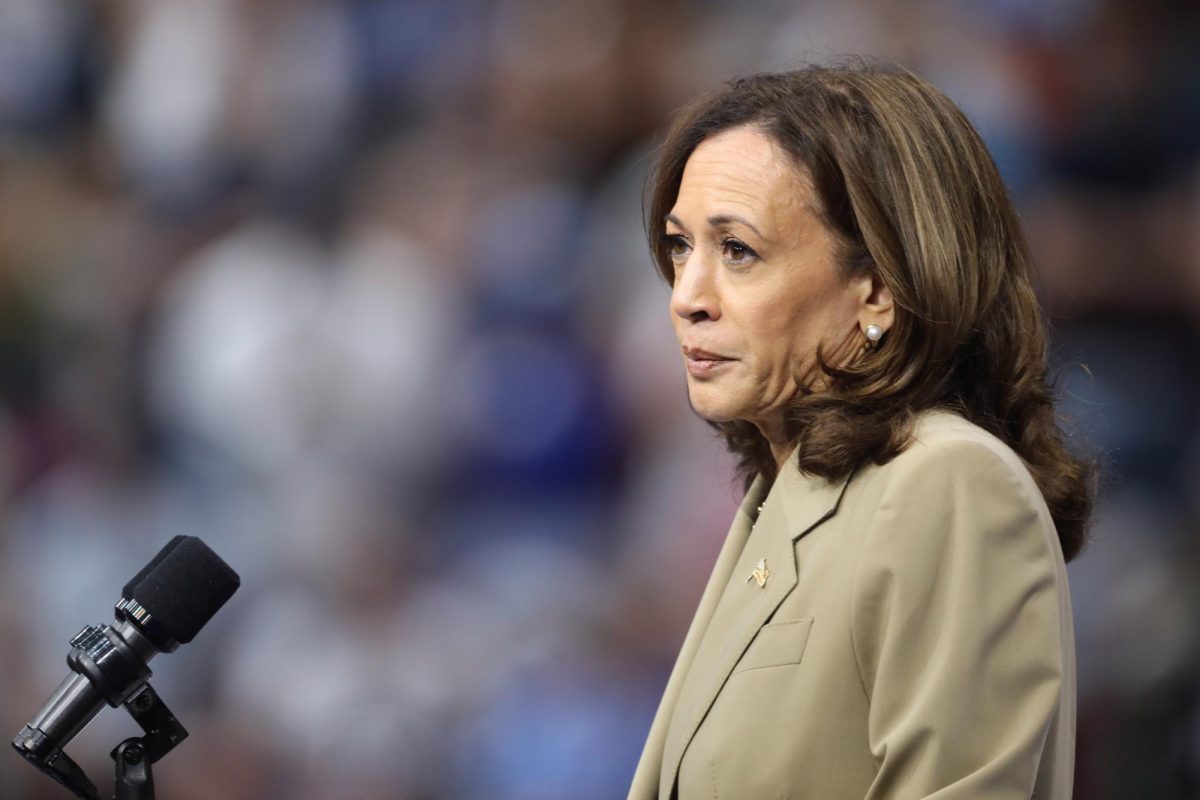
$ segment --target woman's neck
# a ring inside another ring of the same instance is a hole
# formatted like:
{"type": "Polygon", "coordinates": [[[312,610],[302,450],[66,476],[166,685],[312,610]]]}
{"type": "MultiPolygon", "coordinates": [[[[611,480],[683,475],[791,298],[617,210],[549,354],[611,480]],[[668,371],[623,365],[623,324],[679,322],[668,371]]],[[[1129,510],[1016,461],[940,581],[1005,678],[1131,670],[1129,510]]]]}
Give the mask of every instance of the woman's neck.
{"type": "Polygon", "coordinates": [[[777,474],[781,471],[795,447],[795,443],[786,434],[786,426],[781,418],[768,422],[759,421],[755,423],[763,437],[768,441],[777,469],[777,474]]]}

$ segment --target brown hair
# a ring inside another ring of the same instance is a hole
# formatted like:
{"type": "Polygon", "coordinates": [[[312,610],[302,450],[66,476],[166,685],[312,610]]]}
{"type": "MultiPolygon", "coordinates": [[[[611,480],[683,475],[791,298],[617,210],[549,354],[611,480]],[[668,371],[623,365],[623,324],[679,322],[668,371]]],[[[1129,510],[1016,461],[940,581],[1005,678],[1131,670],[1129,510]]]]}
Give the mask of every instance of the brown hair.
{"type": "MultiPolygon", "coordinates": [[[[868,463],[885,464],[908,445],[915,412],[935,407],[950,408],[1005,441],[1023,460],[1045,497],[1068,561],[1083,547],[1093,501],[1095,465],[1069,453],[1056,419],[1046,363],[1046,332],[1033,287],[1033,265],[1022,230],[1001,178],[981,138],[959,108],[929,83],[903,67],[859,63],[840,67],[811,66],[792,72],[741,77],[680,111],[649,179],[647,227],[659,273],[670,283],[675,275],[662,226],[676,199],[685,163],[699,143],[719,132],[744,125],[757,125],[807,171],[820,203],[819,213],[840,244],[840,267],[847,278],[873,270],[892,293],[896,305],[895,322],[879,346],[851,365],[831,366],[817,353],[829,389],[795,397],[787,412],[788,434],[798,447],[800,469],[834,480],[868,463]]],[[[748,485],[756,473],[773,479],[777,469],[768,444],[753,423],[738,421],[713,423],[740,459],[740,470],[748,485]]]]}

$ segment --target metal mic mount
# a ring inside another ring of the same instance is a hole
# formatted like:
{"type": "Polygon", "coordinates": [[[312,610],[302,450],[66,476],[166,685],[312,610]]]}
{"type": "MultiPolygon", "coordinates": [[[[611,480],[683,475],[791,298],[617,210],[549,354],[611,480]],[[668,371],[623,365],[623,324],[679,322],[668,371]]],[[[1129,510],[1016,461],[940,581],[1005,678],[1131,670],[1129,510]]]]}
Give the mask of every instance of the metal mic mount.
{"type": "Polygon", "coordinates": [[[154,787],[151,766],[187,737],[187,732],[148,683],[151,673],[147,663],[158,651],[129,620],[122,620],[115,629],[109,625],[87,626],[72,639],[68,663],[73,673],[61,685],[43,709],[15,738],[12,745],[26,760],[84,800],[100,800],[95,786],[81,769],[63,750],[58,742],[69,742],[98,712],[105,702],[112,707],[124,705],[145,735],[124,740],[111,754],[115,761],[115,800],[154,800],[154,787]],[[64,713],[75,708],[87,709],[84,713],[64,713]]]}

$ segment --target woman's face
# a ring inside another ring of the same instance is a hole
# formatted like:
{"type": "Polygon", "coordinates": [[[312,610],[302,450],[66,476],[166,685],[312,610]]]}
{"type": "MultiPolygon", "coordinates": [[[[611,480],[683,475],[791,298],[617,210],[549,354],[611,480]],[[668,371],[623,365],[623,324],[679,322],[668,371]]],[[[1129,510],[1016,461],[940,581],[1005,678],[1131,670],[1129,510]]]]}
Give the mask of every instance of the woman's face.
{"type": "Polygon", "coordinates": [[[671,306],[674,329],[682,347],[691,404],[702,417],[714,421],[747,420],[755,423],[770,441],[782,436],[783,409],[804,388],[819,389],[821,374],[815,357],[819,343],[831,364],[845,363],[862,349],[869,305],[874,300],[871,275],[844,280],[837,268],[834,239],[814,210],[818,201],[806,175],[773,141],[755,127],[744,126],[719,133],[701,143],[687,160],[676,202],[664,225],[675,270],[671,306]]]}

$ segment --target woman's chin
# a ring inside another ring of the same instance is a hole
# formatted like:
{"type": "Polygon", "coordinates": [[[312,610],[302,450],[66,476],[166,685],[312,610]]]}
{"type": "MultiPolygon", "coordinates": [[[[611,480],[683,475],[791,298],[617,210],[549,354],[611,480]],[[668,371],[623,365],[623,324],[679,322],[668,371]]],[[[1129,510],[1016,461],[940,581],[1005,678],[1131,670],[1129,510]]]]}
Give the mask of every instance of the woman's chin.
{"type": "Polygon", "coordinates": [[[721,398],[709,397],[707,392],[700,392],[692,391],[689,395],[691,407],[696,414],[707,421],[717,423],[730,422],[742,418],[732,404],[721,398]]]}

